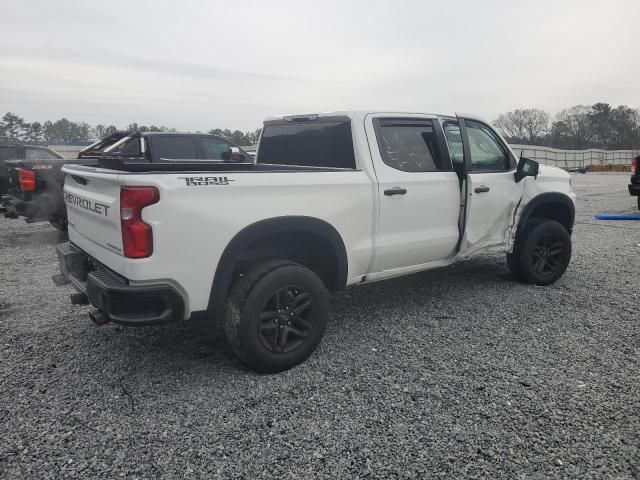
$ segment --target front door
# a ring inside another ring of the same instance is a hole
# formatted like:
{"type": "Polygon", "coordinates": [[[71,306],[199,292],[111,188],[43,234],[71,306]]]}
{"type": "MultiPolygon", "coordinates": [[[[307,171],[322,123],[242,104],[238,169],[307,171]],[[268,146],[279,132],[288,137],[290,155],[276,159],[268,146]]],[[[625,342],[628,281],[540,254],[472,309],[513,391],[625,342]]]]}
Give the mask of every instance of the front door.
{"type": "Polygon", "coordinates": [[[459,180],[453,169],[442,133],[436,119],[423,115],[385,115],[368,115],[365,121],[366,132],[378,182],[379,218],[375,255],[370,271],[374,273],[388,272],[381,276],[390,275],[392,270],[400,273],[410,267],[446,260],[454,256],[459,234],[458,223],[460,200],[459,180]]]}
{"type": "MultiPolygon", "coordinates": [[[[507,229],[512,225],[514,213],[522,197],[524,182],[515,183],[514,175],[516,164],[514,156],[496,133],[486,124],[472,120],[463,120],[466,133],[463,137],[468,147],[469,159],[466,163],[467,176],[466,217],[464,234],[460,247],[460,255],[470,255],[481,249],[492,248],[503,249],[507,240],[507,229]]],[[[449,122],[444,124],[445,131],[459,129],[458,122],[449,122]]],[[[454,138],[454,135],[447,134],[447,138],[454,138]]]]}

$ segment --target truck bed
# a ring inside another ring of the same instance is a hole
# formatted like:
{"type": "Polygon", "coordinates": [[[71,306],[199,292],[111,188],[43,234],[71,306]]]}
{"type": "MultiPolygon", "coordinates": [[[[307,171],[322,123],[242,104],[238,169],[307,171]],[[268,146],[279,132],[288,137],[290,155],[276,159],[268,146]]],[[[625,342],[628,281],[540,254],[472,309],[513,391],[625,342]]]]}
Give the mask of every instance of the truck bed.
{"type": "Polygon", "coordinates": [[[276,171],[280,172],[289,171],[341,171],[345,169],[320,167],[285,165],[254,163],[242,163],[219,161],[185,160],[164,160],[160,162],[134,161],[127,159],[112,157],[106,157],[99,160],[97,166],[102,169],[115,170],[121,172],[143,173],[144,172],[170,172],[174,173],[178,172],[261,172],[276,171]]]}

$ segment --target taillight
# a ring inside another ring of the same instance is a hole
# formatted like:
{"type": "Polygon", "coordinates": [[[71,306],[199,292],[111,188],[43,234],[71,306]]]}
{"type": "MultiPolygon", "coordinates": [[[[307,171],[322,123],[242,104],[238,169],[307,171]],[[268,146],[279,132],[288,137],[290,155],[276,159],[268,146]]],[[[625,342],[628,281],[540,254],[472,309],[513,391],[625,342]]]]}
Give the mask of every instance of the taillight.
{"type": "Polygon", "coordinates": [[[632,176],[633,175],[637,175],[638,173],[638,167],[639,161],[638,157],[637,157],[632,160],[631,169],[632,176]]]}
{"type": "Polygon", "coordinates": [[[153,234],[151,226],[146,223],[142,220],[141,213],[144,207],[151,205],[159,201],[159,193],[156,187],[148,186],[140,186],[136,187],[122,187],[120,193],[121,225],[124,255],[129,258],[145,258],[150,256],[153,252],[153,234]]]}
{"type": "Polygon", "coordinates": [[[33,170],[23,169],[18,169],[19,180],[20,188],[22,192],[31,192],[35,191],[36,187],[36,174],[33,170]]]}

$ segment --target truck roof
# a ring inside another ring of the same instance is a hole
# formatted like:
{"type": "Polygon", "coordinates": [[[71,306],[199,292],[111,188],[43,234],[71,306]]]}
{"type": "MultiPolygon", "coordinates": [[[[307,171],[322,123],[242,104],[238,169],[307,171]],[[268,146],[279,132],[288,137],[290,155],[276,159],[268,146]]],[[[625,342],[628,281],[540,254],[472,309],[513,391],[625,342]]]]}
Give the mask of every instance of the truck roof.
{"type": "Polygon", "coordinates": [[[264,121],[281,121],[285,120],[292,121],[296,119],[304,120],[305,119],[309,120],[313,117],[321,118],[328,117],[347,117],[351,119],[358,117],[363,117],[369,114],[409,115],[426,115],[430,116],[455,119],[457,115],[464,118],[473,119],[488,123],[484,118],[475,115],[458,113],[449,113],[445,114],[420,111],[397,111],[386,109],[372,109],[368,110],[354,109],[342,110],[324,112],[282,115],[269,117],[264,121]]]}
{"type": "MultiPolygon", "coordinates": [[[[179,131],[171,132],[165,131],[163,132],[137,132],[143,136],[164,136],[187,135],[192,136],[196,135],[203,136],[218,137],[220,136],[204,132],[199,132],[179,131]]],[[[131,132],[131,134],[136,133],[136,132],[131,132]]]]}

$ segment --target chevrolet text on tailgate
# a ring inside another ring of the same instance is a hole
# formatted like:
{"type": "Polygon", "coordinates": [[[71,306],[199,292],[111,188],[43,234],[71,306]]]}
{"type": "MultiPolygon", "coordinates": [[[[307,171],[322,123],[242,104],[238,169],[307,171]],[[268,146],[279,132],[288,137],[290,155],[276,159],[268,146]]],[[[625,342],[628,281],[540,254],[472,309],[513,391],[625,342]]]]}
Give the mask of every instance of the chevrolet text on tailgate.
{"type": "Polygon", "coordinates": [[[255,163],[193,162],[183,160],[160,164],[110,163],[108,167],[65,166],[65,199],[68,212],[70,242],[58,246],[61,274],[53,278],[59,284],[71,282],[79,292],[71,296],[74,303],[92,303],[91,318],[98,324],[150,325],[183,320],[203,314],[221,325],[232,349],[249,367],[266,372],[282,371],[304,361],[320,343],[329,317],[329,292],[354,285],[441,267],[485,251],[504,251],[514,279],[543,286],[561,278],[570,261],[575,199],[567,172],[523,158],[518,160],[501,136],[488,124],[474,117],[364,111],[342,112],[274,118],[265,121],[255,163]]]}

